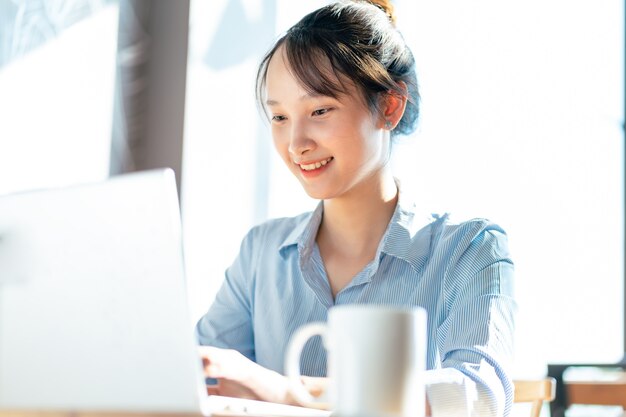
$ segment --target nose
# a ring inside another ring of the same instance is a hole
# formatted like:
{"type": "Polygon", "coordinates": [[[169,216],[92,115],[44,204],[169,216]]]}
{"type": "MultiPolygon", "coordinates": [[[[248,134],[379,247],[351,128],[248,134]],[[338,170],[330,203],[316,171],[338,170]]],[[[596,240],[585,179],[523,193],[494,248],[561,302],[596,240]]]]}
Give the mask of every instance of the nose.
{"type": "Polygon", "coordinates": [[[306,126],[306,122],[302,121],[293,121],[290,130],[289,147],[288,149],[290,154],[294,156],[301,156],[315,148],[315,141],[310,136],[310,130],[306,126]]]}

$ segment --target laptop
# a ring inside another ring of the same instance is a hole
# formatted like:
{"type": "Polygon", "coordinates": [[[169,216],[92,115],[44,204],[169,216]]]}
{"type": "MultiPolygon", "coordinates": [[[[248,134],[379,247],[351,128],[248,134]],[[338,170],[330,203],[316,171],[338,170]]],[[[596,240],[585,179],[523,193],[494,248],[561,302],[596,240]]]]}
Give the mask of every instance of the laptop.
{"type": "Polygon", "coordinates": [[[189,312],[184,274],[180,218],[174,172],[165,169],[124,175],[98,183],[0,196],[0,410],[69,410],[194,413],[200,415],[223,415],[328,416],[328,412],[291,406],[207,395],[189,312]]]}

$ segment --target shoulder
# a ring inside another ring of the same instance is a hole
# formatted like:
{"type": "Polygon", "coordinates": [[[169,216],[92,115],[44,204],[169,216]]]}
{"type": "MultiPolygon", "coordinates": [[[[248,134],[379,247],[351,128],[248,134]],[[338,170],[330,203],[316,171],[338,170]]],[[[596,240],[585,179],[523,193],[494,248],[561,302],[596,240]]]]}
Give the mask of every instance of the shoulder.
{"type": "Polygon", "coordinates": [[[506,242],[507,236],[505,231],[502,227],[488,219],[482,218],[476,218],[460,222],[455,221],[447,214],[437,219],[433,224],[434,229],[433,233],[443,242],[449,245],[465,247],[478,240],[499,241],[506,242]]]}
{"type": "Polygon", "coordinates": [[[445,285],[449,294],[459,294],[462,287],[465,292],[473,293],[468,288],[493,294],[512,294],[514,264],[509,251],[507,235],[503,228],[488,219],[478,218],[456,223],[447,219],[440,224],[437,236],[434,240],[435,249],[440,259],[444,259],[442,264],[445,278],[445,285]]]}
{"type": "Polygon", "coordinates": [[[431,244],[433,255],[445,259],[449,268],[460,269],[478,270],[494,262],[505,261],[512,264],[509,251],[507,234],[501,226],[485,218],[476,218],[460,222],[452,221],[448,215],[444,215],[432,224],[431,244]]]}
{"type": "Polygon", "coordinates": [[[506,244],[507,236],[503,228],[486,218],[472,218],[460,220],[449,213],[438,214],[426,211],[415,204],[413,195],[408,197],[401,195],[399,206],[392,222],[391,230],[392,234],[391,238],[407,239],[403,236],[410,238],[411,252],[418,252],[423,253],[427,245],[430,257],[439,255],[450,256],[452,252],[462,252],[470,246],[481,241],[490,242],[494,244],[506,244]]]}
{"type": "Polygon", "coordinates": [[[313,212],[306,212],[296,216],[270,219],[256,225],[251,228],[244,239],[244,242],[253,243],[261,243],[265,246],[278,248],[286,244],[294,243],[309,222],[312,216],[313,212]]]}
{"type": "MultiPolygon", "coordinates": [[[[277,218],[268,220],[254,226],[250,229],[241,241],[236,263],[242,268],[246,270],[250,268],[263,268],[274,267],[283,261],[282,250],[285,246],[289,246],[292,241],[297,243],[297,238],[301,234],[297,231],[307,224],[307,220],[311,218],[311,213],[304,213],[294,217],[277,218]]],[[[248,277],[254,275],[248,273],[248,277]]]]}

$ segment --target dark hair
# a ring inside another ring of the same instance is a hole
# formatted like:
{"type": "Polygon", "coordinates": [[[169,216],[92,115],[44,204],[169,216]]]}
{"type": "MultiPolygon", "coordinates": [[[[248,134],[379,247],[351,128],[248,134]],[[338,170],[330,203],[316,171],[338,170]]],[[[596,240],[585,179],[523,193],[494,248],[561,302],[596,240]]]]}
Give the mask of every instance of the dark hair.
{"type": "Polygon", "coordinates": [[[410,134],[415,130],[419,113],[419,95],[413,55],[401,35],[394,26],[392,9],[363,1],[349,1],[325,6],[307,15],[285,33],[264,57],[258,69],[256,84],[257,101],[264,108],[262,102],[269,62],[279,48],[284,45],[285,55],[291,71],[308,92],[335,97],[348,91],[341,79],[350,79],[363,95],[372,112],[379,111],[380,93],[407,96],[406,111],[391,135],[410,134]],[[329,76],[323,62],[328,62],[335,77],[329,76]],[[407,90],[402,87],[400,82],[405,82],[407,90]]]}

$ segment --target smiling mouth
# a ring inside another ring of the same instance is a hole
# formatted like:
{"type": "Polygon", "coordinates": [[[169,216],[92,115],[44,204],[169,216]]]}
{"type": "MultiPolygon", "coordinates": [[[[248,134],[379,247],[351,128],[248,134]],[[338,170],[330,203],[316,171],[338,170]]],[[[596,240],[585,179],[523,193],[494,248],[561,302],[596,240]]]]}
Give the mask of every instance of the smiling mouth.
{"type": "Polygon", "coordinates": [[[332,157],[327,158],[327,159],[309,164],[299,164],[300,168],[305,171],[310,171],[321,168],[323,166],[324,166],[330,162],[335,158],[333,157],[332,157]]]}

